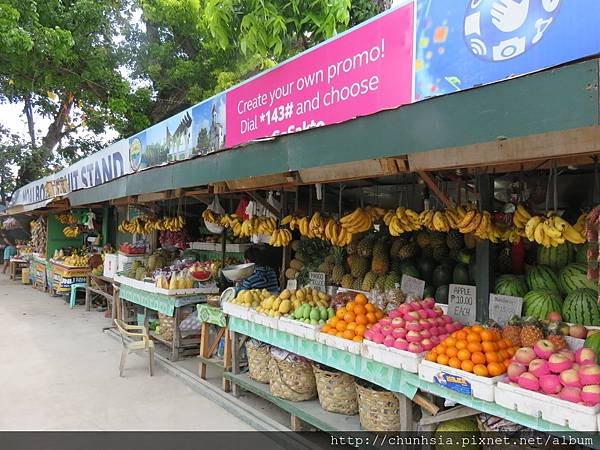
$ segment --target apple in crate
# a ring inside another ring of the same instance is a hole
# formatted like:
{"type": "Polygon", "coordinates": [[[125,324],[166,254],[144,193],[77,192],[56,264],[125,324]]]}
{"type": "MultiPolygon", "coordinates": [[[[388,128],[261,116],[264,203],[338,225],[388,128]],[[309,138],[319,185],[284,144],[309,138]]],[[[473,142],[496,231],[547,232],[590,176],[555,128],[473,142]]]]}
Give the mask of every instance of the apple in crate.
{"type": "Polygon", "coordinates": [[[551,355],[548,361],[548,367],[551,372],[559,374],[566,370],[571,369],[573,365],[573,361],[571,361],[566,355],[559,353],[551,355]]]}
{"type": "Polygon", "coordinates": [[[406,323],[406,322],[403,318],[399,317],[395,317],[397,318],[393,318],[391,322],[391,326],[394,328],[401,328],[405,327],[406,323]]]}
{"type": "Polygon", "coordinates": [[[569,329],[569,335],[572,337],[581,339],[585,339],[587,336],[587,330],[585,326],[581,325],[571,325],[569,329]]]}
{"type": "Polygon", "coordinates": [[[393,347],[399,350],[407,350],[409,345],[409,344],[405,339],[401,338],[397,338],[394,343],[393,347]]]}
{"type": "Polygon", "coordinates": [[[517,362],[511,362],[507,369],[507,374],[509,379],[514,382],[517,382],[519,376],[527,371],[527,367],[524,365],[517,362]]]}
{"type": "Polygon", "coordinates": [[[546,339],[542,339],[537,342],[534,346],[534,351],[537,357],[546,360],[548,360],[555,351],[556,350],[554,344],[550,341],[546,339]]]}
{"type": "Polygon", "coordinates": [[[581,393],[581,399],[587,404],[585,405],[594,406],[600,403],[600,385],[587,385],[582,388],[581,393]]]}
{"type": "Polygon", "coordinates": [[[386,335],[383,340],[383,344],[388,347],[392,347],[394,345],[395,339],[392,335],[386,335]]]}
{"type": "Polygon", "coordinates": [[[560,380],[562,384],[566,387],[575,387],[579,388],[581,385],[578,372],[574,369],[568,369],[560,374],[560,380]]]}
{"type": "Polygon", "coordinates": [[[422,345],[417,342],[412,342],[410,343],[409,344],[407,350],[412,353],[419,353],[423,352],[423,348],[422,345]]]}
{"type": "Polygon", "coordinates": [[[579,403],[581,400],[581,389],[578,387],[566,387],[561,390],[559,394],[559,398],[563,400],[575,403],[579,403]]]}
{"type": "Polygon", "coordinates": [[[547,361],[543,359],[533,359],[529,364],[529,372],[538,378],[550,374],[550,370],[549,365],[547,361]]]}
{"type": "Polygon", "coordinates": [[[554,374],[549,374],[540,378],[539,382],[540,386],[542,392],[549,395],[553,395],[557,394],[561,391],[563,387],[558,376],[554,374]]]}
{"type": "Polygon", "coordinates": [[[579,374],[579,378],[582,385],[600,385],[600,366],[595,364],[593,365],[585,365],[580,367],[579,374]]]}
{"type": "Polygon", "coordinates": [[[407,333],[407,330],[403,328],[394,328],[392,332],[392,336],[396,339],[401,338],[405,338],[407,333]]]}
{"type": "Polygon", "coordinates": [[[574,362],[576,361],[576,356],[575,352],[572,351],[567,349],[564,349],[560,351],[559,350],[558,354],[562,355],[571,361],[574,362]]]}
{"type": "Polygon", "coordinates": [[[392,335],[393,329],[391,326],[392,325],[385,325],[381,327],[381,333],[385,336],[390,336],[392,335]]]}
{"type": "Polygon", "coordinates": [[[532,373],[526,372],[518,376],[517,383],[521,388],[533,391],[539,391],[540,386],[539,381],[532,373]]]}
{"type": "Polygon", "coordinates": [[[579,349],[575,352],[576,362],[582,365],[589,365],[596,364],[596,354],[594,350],[590,348],[583,347],[579,349]]]}
{"type": "Polygon", "coordinates": [[[535,359],[536,359],[536,355],[533,349],[528,347],[523,347],[518,350],[515,354],[514,359],[518,362],[524,365],[528,366],[531,361],[535,359]]]}

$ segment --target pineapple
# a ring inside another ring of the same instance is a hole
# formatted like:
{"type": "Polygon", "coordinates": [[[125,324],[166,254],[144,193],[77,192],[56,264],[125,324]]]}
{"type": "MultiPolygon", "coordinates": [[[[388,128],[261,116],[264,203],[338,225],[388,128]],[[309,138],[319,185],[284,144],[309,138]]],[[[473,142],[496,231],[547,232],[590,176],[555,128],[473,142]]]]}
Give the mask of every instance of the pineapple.
{"type": "Polygon", "coordinates": [[[350,244],[346,246],[346,251],[348,255],[353,255],[357,253],[358,242],[357,242],[354,238],[350,244]]]}
{"type": "Polygon", "coordinates": [[[446,244],[448,248],[452,250],[453,249],[457,250],[463,247],[464,246],[464,242],[463,235],[457,230],[452,230],[447,234],[446,239],[446,244]]]}
{"type": "Polygon", "coordinates": [[[359,243],[357,249],[357,254],[364,257],[371,257],[373,253],[373,249],[375,242],[374,236],[365,236],[359,243]]]}
{"type": "Polygon", "coordinates": [[[418,248],[417,244],[413,243],[415,242],[411,242],[402,247],[398,253],[398,258],[402,260],[408,259],[413,257],[417,254],[418,248]]]}
{"type": "Polygon", "coordinates": [[[375,286],[375,284],[377,280],[377,276],[376,274],[372,272],[368,272],[365,276],[363,280],[362,286],[362,290],[368,292],[372,290],[375,286]]]}
{"type": "Polygon", "coordinates": [[[318,271],[321,272],[325,273],[327,275],[331,275],[334,267],[332,263],[331,266],[327,261],[323,261],[318,267],[318,271]]]}
{"type": "Polygon", "coordinates": [[[346,271],[344,266],[342,265],[335,265],[332,270],[331,275],[331,282],[334,284],[339,285],[342,281],[346,271]]]}
{"type": "Polygon", "coordinates": [[[561,330],[561,322],[550,322],[548,328],[547,339],[554,344],[555,350],[559,351],[568,347],[567,343],[563,334],[561,330]]]}
{"type": "Polygon", "coordinates": [[[324,261],[325,264],[333,266],[336,262],[336,256],[334,253],[330,253],[332,254],[327,255],[324,261]]]}
{"type": "Polygon", "coordinates": [[[388,273],[389,269],[389,258],[387,252],[386,245],[384,241],[380,241],[373,247],[373,257],[371,265],[371,271],[379,275],[384,275],[388,273]]]}
{"type": "Polygon", "coordinates": [[[532,347],[540,340],[544,338],[544,334],[542,329],[538,321],[533,317],[528,317],[525,321],[520,334],[521,345],[525,347],[532,347]]]}
{"type": "Polygon", "coordinates": [[[380,275],[376,280],[375,285],[375,289],[382,291],[384,290],[385,286],[386,276],[384,275],[380,275]]]}
{"type": "Polygon", "coordinates": [[[354,278],[360,278],[364,277],[369,270],[369,259],[355,255],[348,258],[348,261],[351,273],[354,278]]]}
{"type": "Polygon", "coordinates": [[[425,231],[420,231],[416,236],[416,241],[419,247],[423,248],[431,246],[430,245],[430,239],[429,235],[430,234],[425,231]]]}
{"type": "Polygon", "coordinates": [[[403,246],[407,244],[407,240],[404,238],[401,237],[394,239],[391,245],[390,250],[390,256],[394,257],[398,255],[398,253],[403,246]]]}
{"type": "Polygon", "coordinates": [[[517,347],[521,347],[521,338],[522,326],[521,319],[517,316],[512,317],[504,328],[502,332],[502,337],[511,341],[513,345],[517,347]]]}
{"type": "Polygon", "coordinates": [[[384,289],[385,291],[389,291],[395,288],[396,284],[400,284],[401,280],[401,277],[395,272],[391,272],[386,276],[384,284],[384,289]]]}
{"type": "Polygon", "coordinates": [[[356,278],[353,282],[351,288],[355,290],[362,290],[363,286],[363,278],[356,278]]]}
{"type": "Polygon", "coordinates": [[[354,281],[353,277],[349,274],[344,274],[341,279],[341,287],[348,289],[352,288],[354,281]]]}

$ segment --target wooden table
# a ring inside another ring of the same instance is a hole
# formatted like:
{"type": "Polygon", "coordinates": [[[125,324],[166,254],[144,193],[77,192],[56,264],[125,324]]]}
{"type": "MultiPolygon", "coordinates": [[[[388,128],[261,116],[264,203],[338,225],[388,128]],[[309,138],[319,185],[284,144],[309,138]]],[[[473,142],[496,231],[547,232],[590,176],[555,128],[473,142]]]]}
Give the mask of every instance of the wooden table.
{"type": "Polygon", "coordinates": [[[22,275],[22,269],[29,266],[28,262],[22,259],[17,258],[13,258],[11,259],[10,260],[9,266],[10,272],[10,279],[12,280],[16,280],[17,278],[17,272],[22,275]]]}
{"type": "Polygon", "coordinates": [[[117,317],[117,309],[115,300],[116,296],[115,288],[119,283],[114,282],[112,278],[106,277],[102,275],[98,275],[88,274],[86,278],[86,286],[85,305],[88,312],[91,308],[91,301],[94,294],[103,297],[106,301],[111,310],[111,318],[113,319],[117,317]]]}
{"type": "MultiPolygon", "coordinates": [[[[199,366],[199,375],[201,379],[206,379],[206,373],[207,365],[212,365],[220,368],[225,372],[231,372],[231,340],[229,334],[227,323],[227,315],[223,312],[221,308],[204,304],[197,304],[198,318],[201,323],[200,345],[199,366]],[[223,359],[220,360],[214,356],[218,348],[221,338],[224,338],[224,350],[223,359]],[[216,327],[218,330],[211,343],[210,334],[210,327],[216,327]]],[[[225,392],[231,391],[231,384],[228,378],[223,377],[222,383],[222,387],[225,392]]]]}

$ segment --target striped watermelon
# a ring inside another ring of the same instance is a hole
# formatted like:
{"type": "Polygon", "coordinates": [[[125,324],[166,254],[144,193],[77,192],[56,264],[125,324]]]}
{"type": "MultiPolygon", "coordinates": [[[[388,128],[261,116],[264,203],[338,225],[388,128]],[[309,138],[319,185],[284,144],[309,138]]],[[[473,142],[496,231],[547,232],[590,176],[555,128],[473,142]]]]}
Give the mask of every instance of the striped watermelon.
{"type": "Polygon", "coordinates": [[[541,265],[537,265],[528,272],[526,276],[528,286],[530,290],[545,289],[553,290],[557,292],[560,292],[559,284],[557,275],[549,266],[541,265]]]}
{"type": "Polygon", "coordinates": [[[560,269],[572,261],[573,250],[570,244],[566,243],[555,247],[551,247],[547,248],[542,246],[539,246],[537,254],[537,263],[548,266],[555,270],[560,269]]]}
{"type": "Polygon", "coordinates": [[[527,293],[524,297],[524,316],[532,316],[540,320],[546,320],[549,313],[555,311],[561,311],[562,304],[562,300],[558,292],[546,289],[540,289],[536,290],[533,290],[527,293]]]}
{"type": "Polygon", "coordinates": [[[596,290],[584,288],[575,290],[567,296],[563,304],[562,313],[564,320],[572,323],[590,326],[600,326],[600,307],[598,304],[598,295],[596,290]]]}
{"type": "Polygon", "coordinates": [[[497,278],[495,285],[495,293],[500,295],[504,295],[518,297],[523,297],[528,291],[528,286],[524,277],[520,276],[512,275],[502,275],[497,278]]]}
{"type": "Polygon", "coordinates": [[[559,278],[559,283],[561,291],[563,294],[567,295],[581,288],[586,288],[594,290],[597,290],[597,284],[587,279],[587,265],[582,263],[571,263],[566,266],[560,271],[559,278]]]}
{"type": "Polygon", "coordinates": [[[585,243],[577,246],[575,252],[575,262],[582,263],[587,263],[587,251],[589,247],[589,243],[585,243]]]}

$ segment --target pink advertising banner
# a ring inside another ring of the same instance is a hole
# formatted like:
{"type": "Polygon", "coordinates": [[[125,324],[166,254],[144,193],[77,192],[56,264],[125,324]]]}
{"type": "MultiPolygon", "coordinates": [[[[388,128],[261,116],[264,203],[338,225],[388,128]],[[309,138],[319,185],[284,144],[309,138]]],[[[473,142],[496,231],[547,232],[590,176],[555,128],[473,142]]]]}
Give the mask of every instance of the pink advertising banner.
{"type": "Polygon", "coordinates": [[[328,43],[287,62],[260,76],[227,92],[226,97],[226,149],[252,140],[296,132],[311,128],[333,124],[411,103],[412,99],[414,23],[414,4],[410,3],[360,27],[328,43]]]}

